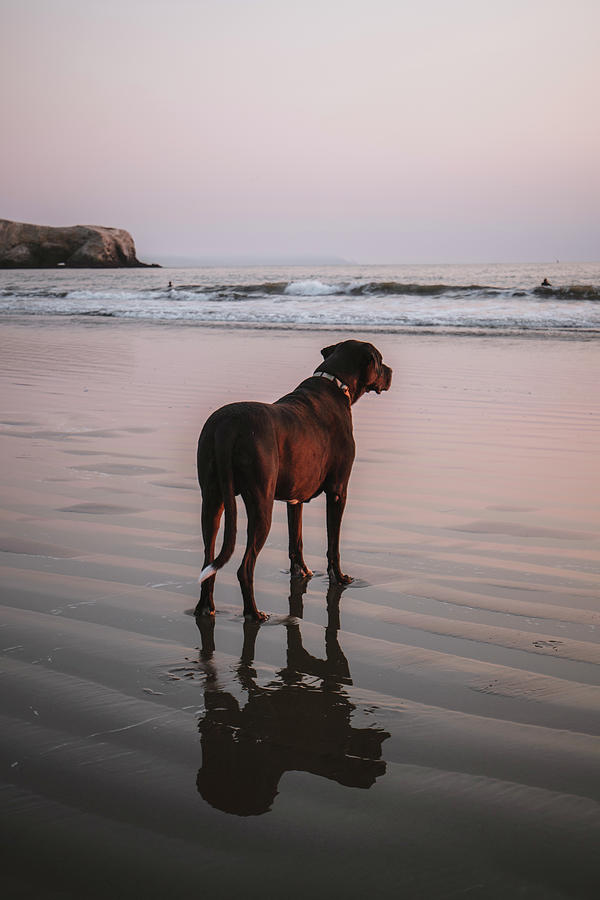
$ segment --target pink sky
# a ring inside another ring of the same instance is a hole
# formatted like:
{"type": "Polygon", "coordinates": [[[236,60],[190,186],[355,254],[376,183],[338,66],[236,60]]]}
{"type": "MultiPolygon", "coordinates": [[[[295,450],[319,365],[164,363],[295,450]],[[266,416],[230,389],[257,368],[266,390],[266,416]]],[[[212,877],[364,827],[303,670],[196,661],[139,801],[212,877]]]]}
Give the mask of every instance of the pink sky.
{"type": "Polygon", "coordinates": [[[598,260],[600,253],[600,52],[600,4],[595,0],[532,0],[424,0],[420,4],[386,0],[124,0],[0,0],[0,29],[3,105],[0,151],[0,217],[49,224],[93,223],[129,228],[142,255],[255,256],[335,255],[362,262],[404,262],[598,260]]]}

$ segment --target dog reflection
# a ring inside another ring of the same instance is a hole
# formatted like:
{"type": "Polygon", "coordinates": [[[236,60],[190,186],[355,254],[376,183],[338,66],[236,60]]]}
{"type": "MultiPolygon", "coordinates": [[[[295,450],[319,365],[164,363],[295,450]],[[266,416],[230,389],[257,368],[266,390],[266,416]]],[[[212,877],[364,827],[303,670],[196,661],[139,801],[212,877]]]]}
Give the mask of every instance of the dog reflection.
{"type": "MultiPolygon", "coordinates": [[[[243,708],[229,692],[220,689],[212,657],[214,646],[214,620],[199,620],[203,659],[206,673],[204,717],[199,722],[202,751],[202,765],[197,778],[197,787],[203,798],[216,809],[241,816],[260,815],[271,809],[281,776],[288,771],[302,771],[327,778],[349,787],[370,788],[385,771],[385,762],[381,759],[382,743],[390,734],[376,728],[353,728],[351,718],[355,708],[342,686],[352,683],[347,660],[338,643],[340,586],[332,585],[328,593],[328,624],[325,637],[326,659],[315,658],[303,648],[299,623],[287,624],[287,666],[277,673],[277,679],[263,687],[257,684],[253,664],[258,627],[253,623],[245,624],[243,649],[236,675],[248,698],[243,708]]],[[[301,615],[305,582],[293,584],[290,602],[291,615],[301,615]]]]}

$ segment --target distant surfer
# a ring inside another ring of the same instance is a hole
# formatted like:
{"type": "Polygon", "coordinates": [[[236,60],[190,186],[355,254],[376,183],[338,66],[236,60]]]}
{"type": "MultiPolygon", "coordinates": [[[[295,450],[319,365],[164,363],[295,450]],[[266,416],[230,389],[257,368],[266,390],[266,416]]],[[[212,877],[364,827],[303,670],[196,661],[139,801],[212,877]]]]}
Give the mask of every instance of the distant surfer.
{"type": "Polygon", "coordinates": [[[551,284],[547,278],[546,276],[541,283],[542,288],[543,287],[550,287],[551,285],[551,284]]]}
{"type": "Polygon", "coordinates": [[[169,289],[172,289],[173,287],[172,281],[169,281],[168,286],[169,289]]]}

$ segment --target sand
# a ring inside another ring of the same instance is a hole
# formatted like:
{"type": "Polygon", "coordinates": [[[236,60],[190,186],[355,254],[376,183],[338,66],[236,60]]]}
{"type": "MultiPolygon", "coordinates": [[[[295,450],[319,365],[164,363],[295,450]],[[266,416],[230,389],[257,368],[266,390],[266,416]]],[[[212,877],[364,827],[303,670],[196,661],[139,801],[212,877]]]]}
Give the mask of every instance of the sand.
{"type": "Polygon", "coordinates": [[[200,633],[192,616],[202,560],[194,447],[204,418],[219,405],[237,399],[274,400],[309,374],[336,333],[210,328],[112,320],[36,319],[5,321],[0,328],[2,498],[0,529],[3,817],[3,881],[9,897],[243,897],[590,898],[597,894],[600,829],[600,597],[600,354],[594,341],[380,334],[375,340],[396,374],[389,394],[365,396],[353,409],[358,451],[342,533],[342,564],[356,581],[343,592],[328,590],[325,572],[324,500],[305,507],[305,555],[315,577],[290,589],[284,504],[277,504],[272,532],[256,567],[257,598],[271,618],[263,627],[244,626],[235,571],[243,548],[243,513],[236,555],[217,578],[215,627],[200,633]]]}

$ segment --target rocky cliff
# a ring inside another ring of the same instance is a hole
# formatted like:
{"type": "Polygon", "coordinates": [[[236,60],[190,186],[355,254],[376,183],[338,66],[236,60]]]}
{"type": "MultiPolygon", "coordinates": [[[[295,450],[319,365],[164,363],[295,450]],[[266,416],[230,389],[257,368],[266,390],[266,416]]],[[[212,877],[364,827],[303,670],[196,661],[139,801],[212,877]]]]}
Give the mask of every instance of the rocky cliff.
{"type": "Polygon", "coordinates": [[[121,229],[99,226],[85,226],[53,227],[21,223],[0,219],[0,268],[47,268],[61,265],[80,268],[95,267],[134,267],[147,265],[137,260],[134,241],[128,232],[121,229]]]}

